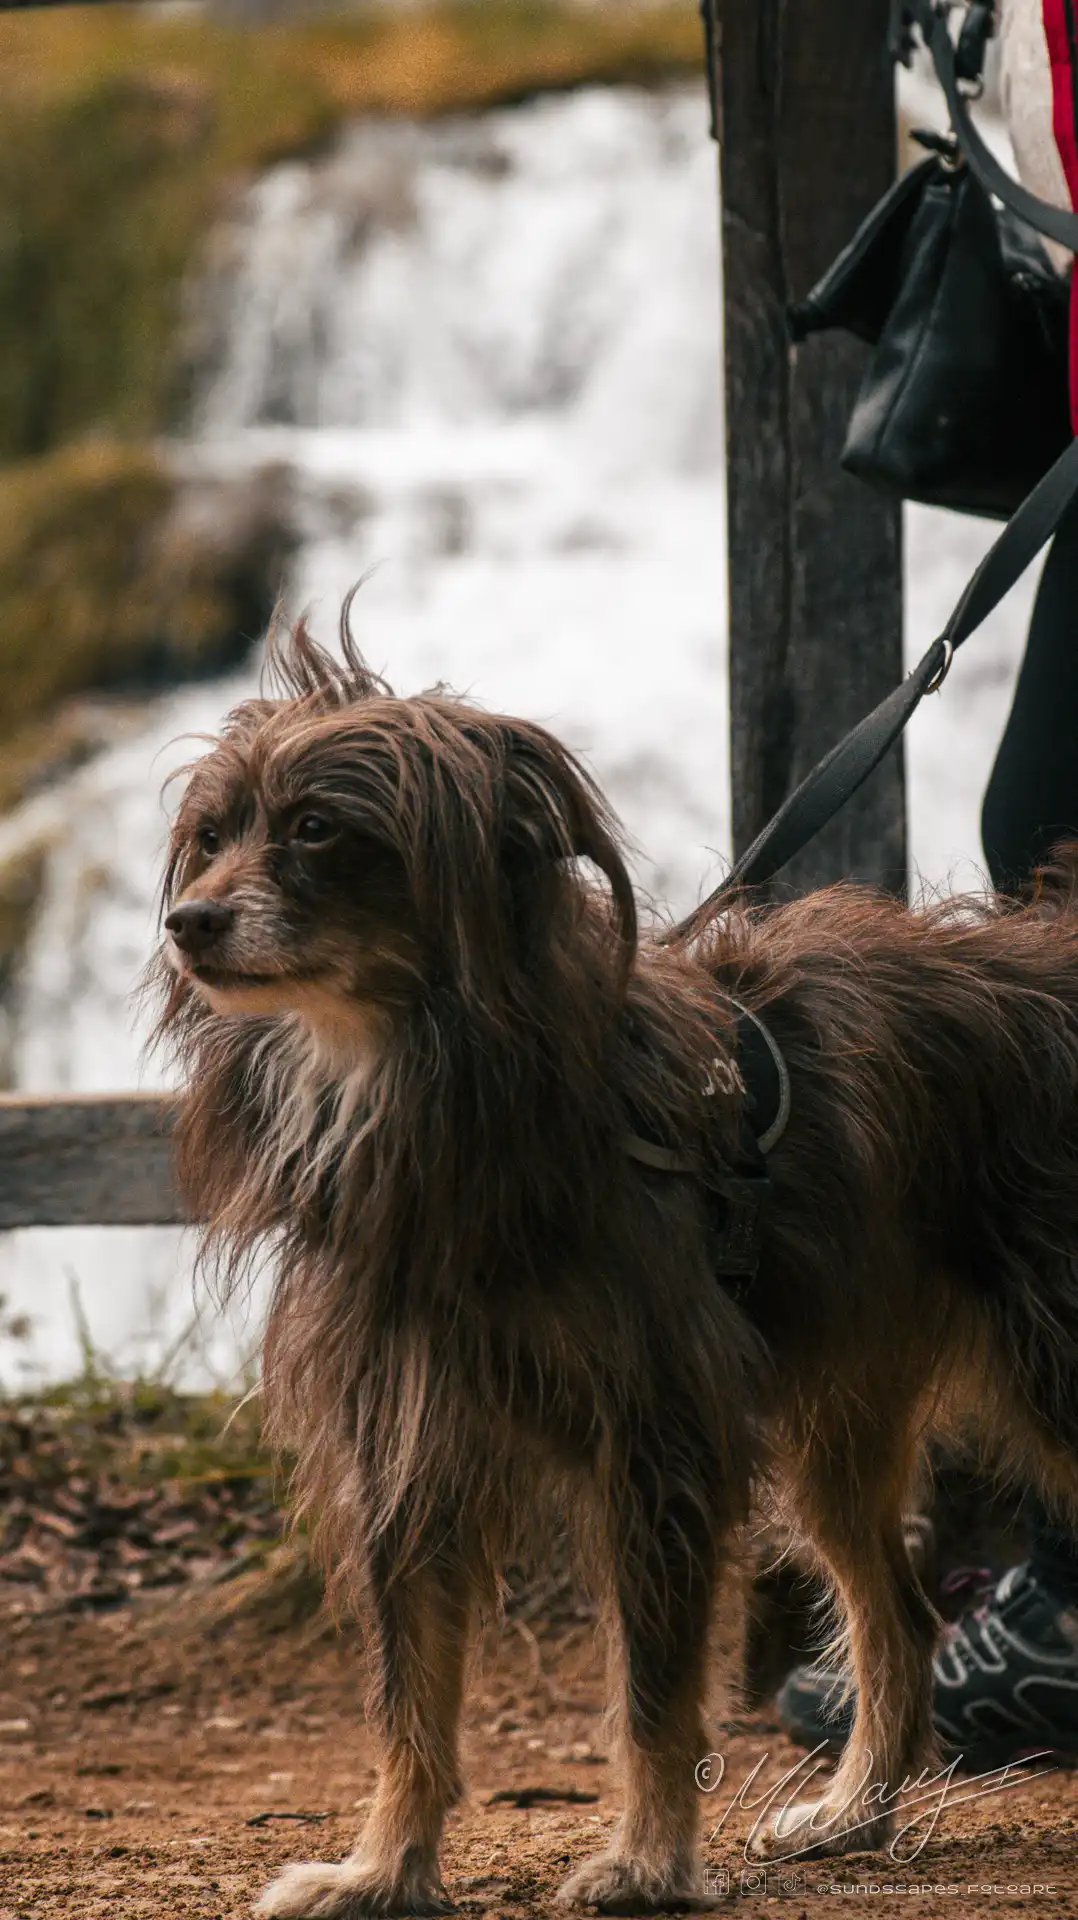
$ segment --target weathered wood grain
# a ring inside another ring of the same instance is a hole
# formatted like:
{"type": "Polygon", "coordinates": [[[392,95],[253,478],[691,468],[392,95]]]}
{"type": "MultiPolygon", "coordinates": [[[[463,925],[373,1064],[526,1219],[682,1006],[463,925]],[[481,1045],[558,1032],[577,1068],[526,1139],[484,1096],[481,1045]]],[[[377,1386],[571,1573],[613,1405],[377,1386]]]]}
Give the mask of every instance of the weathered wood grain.
{"type": "MultiPolygon", "coordinates": [[[[838,458],[867,350],[845,336],[827,333],[792,349],[785,320],[788,303],[804,295],[895,176],[896,144],[892,73],[886,55],[888,0],[707,0],[714,10],[722,183],[728,486],[731,747],[735,852],[741,853],[811,766],[902,677],[901,509],[841,472],[838,458]]],[[[804,888],[843,876],[904,885],[906,866],[903,767],[897,749],[837,819],[782,873],[780,884],[804,888]]]]}
{"type": "MultiPolygon", "coordinates": [[[[47,7],[94,4],[107,4],[107,0],[0,0],[0,11],[28,10],[32,8],[41,9],[47,7]]],[[[149,0],[136,0],[137,4],[149,5],[149,0]]]]}
{"type": "Polygon", "coordinates": [[[0,1229],[31,1226],[176,1224],[185,1218],[173,1177],[170,1136],[174,1115],[174,1103],[159,1096],[133,1094],[77,1097],[0,1096],[0,1229]]]}

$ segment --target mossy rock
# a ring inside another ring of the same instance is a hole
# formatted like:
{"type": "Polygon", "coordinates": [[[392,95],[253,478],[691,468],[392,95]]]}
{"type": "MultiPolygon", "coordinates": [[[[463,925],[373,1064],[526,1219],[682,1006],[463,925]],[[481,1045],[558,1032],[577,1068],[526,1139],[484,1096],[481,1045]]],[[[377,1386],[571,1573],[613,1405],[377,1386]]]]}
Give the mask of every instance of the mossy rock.
{"type": "Polygon", "coordinates": [[[0,995],[8,984],[28,936],[41,890],[48,854],[48,841],[42,835],[31,839],[0,863],[0,995]]]}
{"type": "Polygon", "coordinates": [[[90,697],[65,701],[59,708],[16,728],[12,735],[0,738],[0,814],[8,812],[114,745],[142,725],[146,702],[136,698],[122,702],[113,697],[90,697]]]}
{"type": "MultiPolygon", "coordinates": [[[[274,156],[275,141],[238,143],[223,137],[220,96],[192,73],[150,71],[105,76],[67,99],[6,103],[0,142],[0,459],[15,460],[39,454],[89,432],[105,430],[134,439],[148,435],[163,422],[169,410],[171,346],[180,329],[184,281],[225,185],[244,160],[255,166],[274,156]]],[[[318,87],[299,83],[281,109],[283,145],[308,145],[329,132],[335,116],[318,87]]]]}
{"type": "Polygon", "coordinates": [[[224,671],[242,658],[269,618],[293,545],[284,475],[269,469],[238,488],[181,489],[152,452],[100,441],[0,471],[0,734],[14,738],[68,697],[92,689],[151,691],[194,676],[224,671]]]}

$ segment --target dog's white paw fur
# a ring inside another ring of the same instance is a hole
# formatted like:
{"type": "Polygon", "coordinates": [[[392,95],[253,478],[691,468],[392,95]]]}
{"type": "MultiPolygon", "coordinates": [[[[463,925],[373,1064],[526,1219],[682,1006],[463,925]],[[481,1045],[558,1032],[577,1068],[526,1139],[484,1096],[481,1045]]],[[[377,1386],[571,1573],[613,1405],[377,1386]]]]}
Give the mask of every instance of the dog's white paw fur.
{"type": "Polygon", "coordinates": [[[667,1868],[653,1867],[637,1858],[609,1850],[592,1856],[570,1875],[555,1897],[561,1906],[581,1908],[591,1907],[610,1914],[629,1914],[681,1910],[704,1911],[719,1906],[719,1900],[702,1892],[695,1874],[682,1866],[667,1868]]]}
{"type": "Polygon", "coordinates": [[[823,1799],[794,1802],[781,1809],[752,1839],[750,1851],[759,1858],[797,1858],[812,1855],[834,1855],[851,1852],[873,1851],[885,1845],[893,1833],[893,1818],[890,1812],[875,1812],[871,1818],[858,1819],[857,1808],[846,1802],[823,1799]]]}
{"type": "Polygon", "coordinates": [[[437,1875],[412,1873],[394,1878],[356,1859],[339,1864],[312,1862],[290,1866],[258,1897],[253,1910],[257,1920],[366,1920],[366,1916],[435,1915],[450,1911],[437,1875]]]}

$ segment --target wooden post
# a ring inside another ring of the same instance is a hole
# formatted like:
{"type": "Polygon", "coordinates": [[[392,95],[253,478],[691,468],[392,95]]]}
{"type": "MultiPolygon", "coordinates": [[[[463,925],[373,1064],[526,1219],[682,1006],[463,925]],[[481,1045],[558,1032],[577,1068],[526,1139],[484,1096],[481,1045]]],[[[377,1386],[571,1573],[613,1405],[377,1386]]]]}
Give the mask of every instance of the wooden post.
{"type": "MultiPolygon", "coordinates": [[[[895,176],[896,142],[892,71],[886,53],[889,0],[711,0],[719,75],[717,106],[722,178],[728,486],[731,750],[735,852],[740,854],[810,767],[901,678],[902,669],[901,509],[841,472],[838,455],[864,364],[865,348],[844,335],[826,333],[793,350],[788,341],[785,308],[811,286],[895,176]]],[[[840,816],[782,872],[778,884],[802,889],[844,876],[901,887],[906,874],[903,762],[897,748],[840,816]]]]}

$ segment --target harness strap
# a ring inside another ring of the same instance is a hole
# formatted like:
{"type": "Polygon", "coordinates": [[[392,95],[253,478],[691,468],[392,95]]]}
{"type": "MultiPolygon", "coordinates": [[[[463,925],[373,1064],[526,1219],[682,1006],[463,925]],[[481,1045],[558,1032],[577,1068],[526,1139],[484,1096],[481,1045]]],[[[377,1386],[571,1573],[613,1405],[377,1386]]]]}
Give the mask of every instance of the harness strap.
{"type": "Polygon", "coordinates": [[[738,1023],[738,1049],[742,1064],[742,1076],[757,1120],[763,1115],[772,1115],[761,1132],[756,1135],[756,1146],[765,1157],[778,1143],[786,1129],[791,1113],[791,1083],[786,1061],[770,1029],[759,1015],[731,995],[731,1000],[741,1016],[738,1023]]]}
{"type": "Polygon", "coordinates": [[[623,1150],[632,1158],[654,1170],[678,1174],[695,1174],[699,1172],[698,1163],[693,1157],[648,1141],[639,1135],[628,1133],[623,1138],[623,1150]]]}
{"type": "MultiPolygon", "coordinates": [[[[767,1154],[777,1145],[787,1126],[791,1110],[790,1075],[781,1049],[763,1019],[732,994],[729,1000],[738,1012],[736,1056],[733,1060],[717,1059],[712,1063],[705,1089],[709,1095],[719,1092],[738,1095],[743,1099],[742,1118],[754,1160],[767,1154]],[[755,1130],[762,1118],[762,1131],[755,1130]]],[[[679,1174],[700,1174],[699,1162],[693,1157],[630,1132],[623,1137],[624,1152],[653,1170],[679,1174]]]]}

